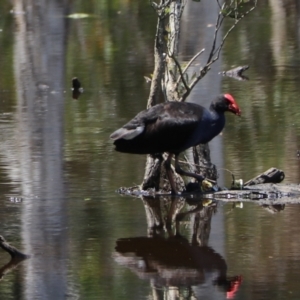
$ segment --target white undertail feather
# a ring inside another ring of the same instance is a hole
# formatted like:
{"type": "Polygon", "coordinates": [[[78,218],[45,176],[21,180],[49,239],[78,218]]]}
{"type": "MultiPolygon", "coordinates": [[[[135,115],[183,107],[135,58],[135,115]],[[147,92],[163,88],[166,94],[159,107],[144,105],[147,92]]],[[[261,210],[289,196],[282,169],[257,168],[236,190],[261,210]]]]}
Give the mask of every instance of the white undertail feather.
{"type": "Polygon", "coordinates": [[[139,126],[133,129],[129,129],[123,128],[123,127],[117,130],[113,133],[111,134],[110,138],[114,140],[122,139],[129,140],[134,138],[140,134],[144,131],[145,126],[139,126]]]}

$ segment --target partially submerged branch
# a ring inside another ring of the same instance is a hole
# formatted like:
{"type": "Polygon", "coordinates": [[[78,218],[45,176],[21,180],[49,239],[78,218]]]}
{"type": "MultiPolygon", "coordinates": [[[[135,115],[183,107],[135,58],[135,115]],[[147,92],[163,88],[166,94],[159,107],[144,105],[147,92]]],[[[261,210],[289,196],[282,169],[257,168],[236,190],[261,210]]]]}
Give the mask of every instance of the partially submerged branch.
{"type": "Polygon", "coordinates": [[[16,257],[29,258],[30,256],[23,253],[19,251],[19,250],[7,243],[3,236],[0,235],[0,247],[5,251],[9,253],[12,258],[16,257]]]}
{"type": "Polygon", "coordinates": [[[18,266],[18,264],[27,259],[31,257],[30,256],[23,253],[19,251],[19,250],[12,246],[7,243],[3,236],[0,235],[0,247],[5,251],[10,254],[11,258],[9,262],[0,268],[0,280],[8,273],[18,266]]]}

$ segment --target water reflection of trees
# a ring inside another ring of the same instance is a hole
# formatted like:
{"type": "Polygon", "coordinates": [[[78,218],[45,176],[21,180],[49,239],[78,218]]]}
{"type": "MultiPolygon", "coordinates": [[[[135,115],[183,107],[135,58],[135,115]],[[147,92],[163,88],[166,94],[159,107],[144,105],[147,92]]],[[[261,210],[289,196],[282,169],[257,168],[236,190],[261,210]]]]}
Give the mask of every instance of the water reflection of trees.
{"type": "Polygon", "coordinates": [[[32,258],[28,262],[24,271],[24,298],[29,299],[63,299],[69,288],[67,276],[66,259],[68,255],[67,246],[67,209],[64,179],[63,159],[64,151],[64,88],[67,24],[66,16],[69,6],[67,1],[58,1],[42,2],[37,5],[31,1],[27,1],[14,1],[14,10],[20,13],[15,14],[16,27],[15,36],[14,59],[15,81],[17,94],[16,123],[17,157],[19,167],[18,171],[22,194],[27,197],[26,205],[22,206],[22,211],[20,217],[22,221],[21,232],[26,253],[32,254],[32,258]]]}
{"type": "Polygon", "coordinates": [[[153,57],[153,40],[156,24],[155,13],[149,10],[149,3],[142,1],[133,2],[123,1],[105,1],[89,3],[80,0],[73,12],[80,12],[91,13],[94,17],[81,20],[69,20],[68,53],[68,64],[67,75],[69,79],[77,75],[85,91],[81,96],[80,101],[72,101],[71,96],[66,103],[66,153],[67,167],[74,179],[81,185],[86,177],[85,185],[94,184],[83,171],[99,173],[98,179],[103,180],[101,186],[112,185],[112,189],[116,189],[116,182],[120,182],[123,175],[120,169],[131,170],[138,178],[142,178],[138,174],[143,172],[144,162],[141,158],[131,157],[127,159],[118,159],[118,154],[106,160],[100,154],[109,155],[113,151],[113,147],[109,142],[109,135],[113,129],[119,127],[125,119],[144,108],[148,93],[149,86],[144,79],[145,75],[149,76],[152,71],[153,57]],[[106,180],[110,173],[114,179],[111,181],[106,180]],[[112,159],[118,160],[116,164],[111,164],[112,159]],[[93,160],[89,159],[93,155],[93,160]]]}
{"type": "MultiPolygon", "coordinates": [[[[297,83],[299,78],[299,59],[298,50],[300,41],[299,36],[299,6],[296,1],[285,2],[278,0],[271,0],[268,5],[261,2],[259,7],[250,18],[237,29],[228,39],[223,56],[224,62],[224,69],[241,64],[246,64],[250,66],[248,73],[250,81],[238,83],[230,79],[224,78],[223,83],[224,89],[231,90],[240,103],[243,113],[242,122],[235,120],[226,128],[228,134],[224,135],[225,142],[226,164],[233,171],[244,178],[254,175],[270,167],[274,166],[286,171],[286,181],[295,182],[299,180],[299,170],[296,153],[300,146],[299,138],[300,130],[298,103],[298,96],[300,92],[300,87],[297,83]],[[270,18],[264,18],[266,14],[270,14],[270,18]],[[234,152],[243,154],[234,156],[234,152]],[[238,141],[234,137],[238,137],[238,141]]],[[[230,23],[224,25],[229,27],[230,23]]]]}
{"type": "Polygon", "coordinates": [[[131,269],[139,278],[149,280],[151,283],[152,293],[159,299],[172,299],[171,295],[184,296],[188,299],[201,296],[201,284],[218,286],[220,291],[227,293],[227,297],[232,298],[237,290],[241,282],[241,276],[228,277],[227,272],[227,265],[223,257],[208,246],[211,222],[212,217],[216,210],[217,206],[216,202],[208,199],[203,199],[167,198],[143,198],[148,227],[148,237],[140,237],[122,238],[117,241],[116,246],[115,259],[118,263],[131,269]],[[191,241],[180,233],[182,225],[188,223],[192,229],[192,236],[191,241]],[[187,217],[190,217],[188,222],[187,217]]]}
{"type": "MultiPolygon", "coordinates": [[[[229,37],[223,53],[224,69],[229,69],[234,66],[246,64],[250,66],[246,73],[251,77],[249,81],[238,82],[229,78],[223,77],[223,88],[232,92],[238,100],[243,112],[242,120],[234,120],[228,125],[224,134],[224,149],[226,164],[234,174],[242,178],[247,178],[255,175],[272,166],[278,167],[284,171],[286,176],[285,183],[298,183],[300,178],[300,165],[296,153],[300,146],[299,96],[300,92],[299,77],[299,19],[299,3],[295,1],[272,0],[264,3],[260,1],[259,7],[248,20],[229,37]]],[[[244,295],[243,299],[251,299],[256,297],[261,285],[266,284],[277,290],[282,282],[290,282],[292,286],[295,273],[293,267],[298,259],[293,253],[299,253],[300,247],[298,240],[299,234],[294,228],[297,223],[300,209],[299,205],[285,205],[283,214],[274,214],[271,222],[265,210],[256,207],[249,210],[246,203],[245,209],[239,210],[236,215],[227,214],[225,224],[226,231],[227,263],[235,265],[244,270],[251,266],[260,266],[255,277],[252,276],[254,269],[243,273],[246,282],[250,277],[253,283],[248,296],[244,295]],[[249,256],[247,262],[243,261],[245,252],[255,254],[249,256]],[[276,259],[269,258],[273,255],[276,259]],[[278,277],[278,271],[280,275],[280,281],[278,277]]],[[[267,207],[268,211],[274,212],[274,207],[267,207]]]]}

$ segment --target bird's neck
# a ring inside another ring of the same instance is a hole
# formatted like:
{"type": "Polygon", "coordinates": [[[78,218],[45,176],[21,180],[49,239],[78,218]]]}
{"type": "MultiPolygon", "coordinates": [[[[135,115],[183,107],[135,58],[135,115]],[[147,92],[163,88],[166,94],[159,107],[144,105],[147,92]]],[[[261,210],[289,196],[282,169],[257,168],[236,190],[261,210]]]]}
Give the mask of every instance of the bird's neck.
{"type": "Polygon", "coordinates": [[[221,116],[221,119],[224,115],[224,111],[217,108],[217,107],[215,103],[212,103],[210,106],[209,110],[213,119],[219,119],[221,116]]]}

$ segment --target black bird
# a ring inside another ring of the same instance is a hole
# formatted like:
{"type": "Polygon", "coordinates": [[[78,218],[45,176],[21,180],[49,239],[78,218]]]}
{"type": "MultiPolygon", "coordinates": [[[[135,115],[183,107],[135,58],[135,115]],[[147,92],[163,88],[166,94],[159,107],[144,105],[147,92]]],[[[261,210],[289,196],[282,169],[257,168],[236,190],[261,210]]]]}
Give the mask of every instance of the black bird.
{"type": "Polygon", "coordinates": [[[72,92],[73,90],[72,95],[73,99],[78,99],[81,94],[82,92],[83,94],[83,87],[82,89],[81,84],[77,77],[74,77],[72,80],[72,92]]]}
{"type": "Polygon", "coordinates": [[[195,103],[179,102],[174,101],[162,103],[154,106],[137,114],[134,118],[122,127],[111,134],[110,138],[114,141],[116,151],[137,154],[152,154],[168,152],[169,154],[165,164],[167,175],[171,185],[172,193],[176,193],[176,189],[170,168],[172,156],[175,155],[175,169],[178,174],[193,177],[199,181],[203,181],[203,177],[195,173],[187,172],[180,168],[178,160],[178,155],[183,151],[193,146],[207,143],[220,133],[223,129],[225,125],[225,117],[224,112],[229,111],[237,115],[241,115],[241,111],[238,105],[234,99],[230,94],[219,95],[212,103],[209,110],[195,103]]]}

